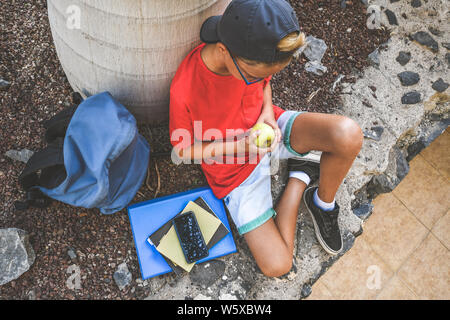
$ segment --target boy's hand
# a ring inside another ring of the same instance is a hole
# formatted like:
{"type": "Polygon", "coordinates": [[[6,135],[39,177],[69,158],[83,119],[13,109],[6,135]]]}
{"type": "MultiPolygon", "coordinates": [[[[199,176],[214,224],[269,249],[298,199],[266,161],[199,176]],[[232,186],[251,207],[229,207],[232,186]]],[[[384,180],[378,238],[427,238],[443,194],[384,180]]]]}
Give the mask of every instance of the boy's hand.
{"type": "Polygon", "coordinates": [[[273,129],[275,133],[275,138],[270,147],[273,151],[277,145],[281,140],[282,135],[274,116],[273,109],[263,109],[263,110],[260,116],[256,122],[257,123],[265,123],[271,126],[273,129]]]}
{"type": "Polygon", "coordinates": [[[253,131],[251,129],[246,132],[245,136],[238,140],[237,142],[238,146],[237,148],[238,154],[242,155],[243,154],[248,152],[250,155],[254,155],[258,154],[261,156],[265,155],[267,152],[271,152],[273,149],[274,144],[273,144],[269,147],[265,148],[256,146],[256,141],[255,141],[260,132],[259,130],[251,132],[253,131]]]}

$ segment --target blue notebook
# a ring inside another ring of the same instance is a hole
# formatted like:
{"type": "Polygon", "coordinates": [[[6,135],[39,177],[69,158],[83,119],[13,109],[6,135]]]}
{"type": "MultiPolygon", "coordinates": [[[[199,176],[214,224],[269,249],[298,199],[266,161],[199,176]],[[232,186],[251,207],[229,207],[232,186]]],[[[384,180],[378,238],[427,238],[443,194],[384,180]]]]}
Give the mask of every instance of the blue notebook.
{"type": "MultiPolygon", "coordinates": [[[[206,202],[229,231],[230,227],[222,200],[217,199],[210,188],[206,187],[202,187],[184,192],[162,197],[132,205],[127,208],[134,239],[142,277],[143,280],[166,273],[173,271],[162,255],[155,248],[147,242],[147,238],[169,220],[179,213],[186,206],[189,201],[193,201],[200,197],[206,202]]],[[[230,231],[226,236],[210,249],[208,257],[198,261],[200,263],[225,255],[236,252],[236,246],[230,231]]]]}

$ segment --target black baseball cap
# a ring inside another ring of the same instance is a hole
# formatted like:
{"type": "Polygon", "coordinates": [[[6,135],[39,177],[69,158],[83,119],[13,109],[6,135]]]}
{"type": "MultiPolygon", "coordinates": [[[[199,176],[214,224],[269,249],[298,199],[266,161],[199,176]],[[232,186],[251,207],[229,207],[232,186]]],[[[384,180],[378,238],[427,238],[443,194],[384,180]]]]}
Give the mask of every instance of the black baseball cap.
{"type": "Polygon", "coordinates": [[[251,60],[263,62],[271,62],[280,61],[292,55],[293,52],[281,52],[276,48],[280,40],[290,33],[296,31],[300,32],[298,20],[294,11],[290,4],[284,0],[233,0],[226,9],[223,15],[209,17],[202,25],[200,32],[200,37],[203,42],[210,43],[222,42],[232,53],[241,57],[251,60]]]}

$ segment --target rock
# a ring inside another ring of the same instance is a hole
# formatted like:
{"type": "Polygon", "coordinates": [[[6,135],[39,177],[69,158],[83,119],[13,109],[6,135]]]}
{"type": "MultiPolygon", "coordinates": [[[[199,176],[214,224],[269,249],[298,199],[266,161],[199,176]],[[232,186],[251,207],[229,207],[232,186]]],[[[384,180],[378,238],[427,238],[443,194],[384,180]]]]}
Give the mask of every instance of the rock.
{"type": "Polygon", "coordinates": [[[67,253],[72,260],[74,260],[78,257],[77,256],[75,252],[71,247],[67,252],[67,253]]]}
{"type": "Polygon", "coordinates": [[[396,59],[396,60],[399,64],[403,66],[407,64],[410,60],[411,56],[411,54],[410,52],[400,51],[396,59]]]}
{"type": "Polygon", "coordinates": [[[341,0],[340,4],[341,8],[346,8],[346,0],[341,0]]]}
{"type": "Polygon", "coordinates": [[[412,39],[416,41],[420,44],[425,46],[431,50],[432,51],[436,53],[438,52],[438,44],[428,33],[423,31],[419,31],[412,35],[412,39]]]}
{"type": "Polygon", "coordinates": [[[374,126],[376,127],[372,127],[370,131],[366,130],[364,132],[364,137],[375,140],[375,141],[379,141],[384,130],[385,129],[381,126],[374,126]]]}
{"type": "Polygon", "coordinates": [[[423,141],[419,139],[419,140],[416,141],[408,146],[407,150],[408,154],[407,160],[410,161],[419,153],[426,147],[423,141]]]}
{"type": "Polygon", "coordinates": [[[305,65],[305,69],[307,72],[311,72],[319,76],[324,74],[327,70],[327,68],[321,64],[321,60],[327,48],[326,43],[321,39],[316,38],[312,36],[305,37],[307,45],[303,51],[305,56],[309,61],[305,65]]]}
{"type": "Polygon", "coordinates": [[[370,203],[364,203],[358,207],[354,209],[353,208],[353,213],[359,218],[364,221],[370,216],[373,210],[374,206],[370,203]]]}
{"type": "Polygon", "coordinates": [[[445,58],[447,62],[448,66],[449,69],[450,67],[450,53],[446,53],[445,58]]]}
{"type": "Polygon", "coordinates": [[[369,5],[369,4],[368,0],[361,0],[361,3],[365,5],[367,8],[369,5]]]}
{"type": "Polygon", "coordinates": [[[395,185],[388,179],[386,175],[382,174],[381,175],[373,176],[373,178],[372,178],[367,186],[367,191],[370,198],[374,199],[377,195],[391,192],[395,187],[395,185]]]}
{"type": "Polygon", "coordinates": [[[9,88],[10,84],[11,83],[1,78],[0,79],[0,91],[5,90],[5,91],[9,88]]]}
{"type": "Polygon", "coordinates": [[[369,59],[372,63],[373,64],[377,66],[379,66],[380,61],[379,60],[379,50],[378,48],[376,49],[371,53],[368,56],[369,59]]]}
{"type": "Polygon", "coordinates": [[[421,94],[416,91],[412,91],[403,95],[401,99],[402,104],[413,104],[417,103],[421,101],[421,94]]]}
{"type": "Polygon", "coordinates": [[[388,9],[387,9],[384,11],[387,17],[388,21],[390,25],[398,25],[398,23],[395,13],[388,9]]]}
{"type": "Polygon", "coordinates": [[[443,47],[447,49],[448,50],[450,50],[450,43],[441,43],[443,47]]]}
{"type": "Polygon", "coordinates": [[[222,277],[225,271],[225,262],[218,260],[210,260],[210,261],[196,265],[193,269],[189,274],[189,276],[192,282],[206,288],[214,284],[218,279],[222,277]]]}
{"type": "Polygon", "coordinates": [[[444,82],[442,78],[440,78],[432,84],[432,88],[437,91],[440,92],[442,92],[446,90],[449,86],[449,84],[445,82],[444,82]]]}
{"type": "Polygon", "coordinates": [[[398,74],[397,75],[400,80],[401,84],[404,86],[410,86],[415,84],[419,82],[420,78],[419,74],[414,72],[409,71],[405,71],[398,74]]]}
{"type": "Polygon", "coordinates": [[[323,66],[320,62],[316,61],[309,61],[305,63],[305,69],[307,72],[311,72],[315,74],[320,76],[327,72],[327,67],[323,66]]]}
{"type": "Polygon", "coordinates": [[[305,284],[302,288],[300,292],[301,297],[304,298],[308,297],[312,292],[312,288],[309,284],[305,284]]]}
{"type": "Polygon", "coordinates": [[[23,149],[19,151],[17,150],[9,150],[4,154],[8,157],[14,160],[19,161],[26,163],[27,163],[29,159],[30,159],[34,152],[30,150],[26,149],[23,149]]]}
{"type": "Polygon", "coordinates": [[[316,38],[312,36],[307,36],[306,39],[307,45],[303,52],[306,57],[311,61],[316,61],[320,62],[322,60],[323,56],[324,55],[327,48],[327,46],[324,40],[316,38]]]}
{"type": "Polygon", "coordinates": [[[411,5],[413,8],[417,8],[421,6],[422,4],[420,0],[413,0],[411,1],[411,5]]]}
{"type": "Polygon", "coordinates": [[[399,1],[401,0],[390,0],[390,3],[394,3],[399,1]]]}
{"type": "Polygon", "coordinates": [[[131,283],[132,278],[132,274],[129,271],[126,263],[124,262],[118,266],[118,268],[114,274],[113,277],[116,283],[120,290],[122,290],[131,283]]]}
{"type": "Polygon", "coordinates": [[[402,151],[395,145],[389,152],[389,160],[388,165],[386,169],[382,174],[374,176],[369,182],[366,187],[368,198],[373,199],[379,194],[391,192],[401,181],[405,177],[409,171],[409,165],[402,151]]]}
{"type": "Polygon", "coordinates": [[[2,285],[18,278],[31,267],[35,260],[35,254],[29,242],[29,237],[26,231],[15,228],[9,228],[5,229],[0,229],[0,285],[2,285]]]}
{"type": "Polygon", "coordinates": [[[431,26],[429,27],[428,28],[428,29],[433,35],[441,37],[444,33],[438,29],[431,26]]]}

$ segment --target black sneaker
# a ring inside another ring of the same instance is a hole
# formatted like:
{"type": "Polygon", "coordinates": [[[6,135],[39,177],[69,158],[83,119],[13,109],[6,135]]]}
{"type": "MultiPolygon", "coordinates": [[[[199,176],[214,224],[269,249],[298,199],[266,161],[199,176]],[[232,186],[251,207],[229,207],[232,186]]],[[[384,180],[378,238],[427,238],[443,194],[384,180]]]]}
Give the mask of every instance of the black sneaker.
{"type": "Polygon", "coordinates": [[[318,159],[314,158],[289,158],[288,161],[288,171],[302,171],[306,173],[310,178],[311,180],[310,185],[312,184],[319,179],[320,173],[320,156],[318,159]]]}
{"type": "Polygon", "coordinates": [[[337,202],[335,202],[335,208],[331,211],[324,211],[317,207],[313,201],[314,192],[319,187],[310,187],[305,190],[303,197],[306,207],[312,218],[317,239],[326,252],[332,255],[338,255],[342,250],[342,238],[338,223],[339,206],[337,202]]]}

